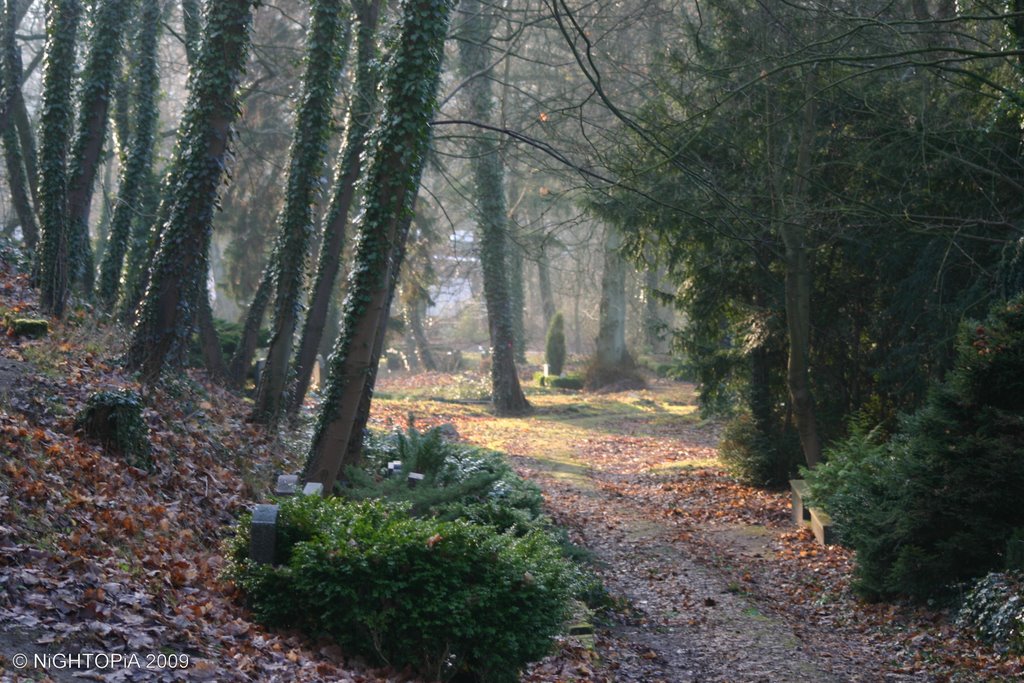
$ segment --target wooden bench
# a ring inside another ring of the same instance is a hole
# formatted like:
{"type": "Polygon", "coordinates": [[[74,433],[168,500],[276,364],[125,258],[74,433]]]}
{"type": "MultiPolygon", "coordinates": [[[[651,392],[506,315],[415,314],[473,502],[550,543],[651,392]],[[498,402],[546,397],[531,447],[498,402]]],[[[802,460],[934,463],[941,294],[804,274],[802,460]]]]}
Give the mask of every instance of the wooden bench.
{"type": "Polygon", "coordinates": [[[805,480],[799,479],[790,480],[792,507],[792,513],[794,524],[803,527],[809,527],[820,545],[830,545],[836,543],[835,534],[830,516],[821,508],[807,506],[806,501],[810,499],[810,490],[805,480]]]}

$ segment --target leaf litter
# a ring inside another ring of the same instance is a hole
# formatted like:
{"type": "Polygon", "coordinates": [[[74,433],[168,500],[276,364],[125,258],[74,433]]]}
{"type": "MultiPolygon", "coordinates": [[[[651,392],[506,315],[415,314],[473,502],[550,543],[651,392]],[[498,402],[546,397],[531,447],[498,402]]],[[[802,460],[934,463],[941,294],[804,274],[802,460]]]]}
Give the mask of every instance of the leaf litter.
{"type": "MultiPolygon", "coordinates": [[[[716,462],[719,427],[692,415],[692,387],[658,384],[653,390],[601,396],[550,394],[532,397],[539,411],[526,420],[494,419],[482,405],[399,398],[404,390],[430,397],[436,386],[459,381],[435,374],[381,380],[382,387],[398,398],[376,401],[372,422],[377,428],[408,424],[410,412],[421,427],[452,422],[467,441],[507,451],[518,470],[543,487],[551,515],[588,551],[617,606],[599,620],[592,644],[574,635],[559,638],[554,653],[525,672],[524,681],[939,681],[1018,680],[1024,665],[956,632],[945,612],[902,605],[864,604],[848,589],[853,555],[840,547],[819,547],[807,531],[790,528],[787,495],[740,487],[716,462]]],[[[131,467],[74,431],[74,416],[94,391],[139,387],[115,365],[119,335],[98,329],[79,308],[40,340],[0,339],[0,647],[0,680],[26,680],[409,681],[412,677],[348,658],[334,644],[287,632],[270,632],[252,621],[236,593],[218,579],[223,563],[219,547],[241,510],[266,496],[275,473],[295,470],[300,435],[271,436],[246,421],[248,409],[238,398],[203,381],[202,376],[146,395],[154,464],[152,472],[131,467]],[[189,656],[188,668],[18,671],[10,660],[17,652],[172,653],[189,656]]],[[[37,316],[29,282],[0,265],[0,311],[37,316]]]]}

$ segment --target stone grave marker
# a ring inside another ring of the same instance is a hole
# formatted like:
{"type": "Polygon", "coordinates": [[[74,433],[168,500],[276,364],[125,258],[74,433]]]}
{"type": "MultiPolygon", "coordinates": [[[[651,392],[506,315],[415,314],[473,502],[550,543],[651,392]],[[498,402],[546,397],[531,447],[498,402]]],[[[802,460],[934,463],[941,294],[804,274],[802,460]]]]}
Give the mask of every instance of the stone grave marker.
{"type": "Polygon", "coordinates": [[[276,539],[276,524],[278,513],[278,506],[271,504],[260,504],[255,507],[252,517],[250,540],[250,558],[254,561],[261,564],[272,564],[274,560],[276,539]]]}
{"type": "Polygon", "coordinates": [[[287,475],[283,474],[278,476],[277,482],[274,493],[278,496],[290,496],[295,493],[298,485],[298,475],[287,475]]]}

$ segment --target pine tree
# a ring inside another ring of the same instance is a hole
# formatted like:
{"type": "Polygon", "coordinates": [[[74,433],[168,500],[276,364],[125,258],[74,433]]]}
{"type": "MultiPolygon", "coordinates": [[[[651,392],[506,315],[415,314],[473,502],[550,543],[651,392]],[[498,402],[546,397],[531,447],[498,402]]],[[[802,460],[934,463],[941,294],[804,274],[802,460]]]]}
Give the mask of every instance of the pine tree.
{"type": "Polygon", "coordinates": [[[548,366],[548,372],[553,375],[562,375],[566,358],[566,343],[564,329],[564,317],[559,311],[554,316],[547,331],[545,351],[545,361],[548,366]]]}

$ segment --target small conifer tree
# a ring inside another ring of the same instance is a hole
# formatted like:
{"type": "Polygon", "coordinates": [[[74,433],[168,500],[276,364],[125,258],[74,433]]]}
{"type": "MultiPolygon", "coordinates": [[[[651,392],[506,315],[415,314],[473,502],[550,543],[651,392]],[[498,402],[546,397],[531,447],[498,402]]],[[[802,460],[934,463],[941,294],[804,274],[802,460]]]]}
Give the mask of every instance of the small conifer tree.
{"type": "Polygon", "coordinates": [[[545,358],[550,374],[561,375],[564,367],[566,356],[566,345],[564,327],[564,319],[562,313],[558,311],[553,318],[547,332],[545,352],[545,358]]]}

